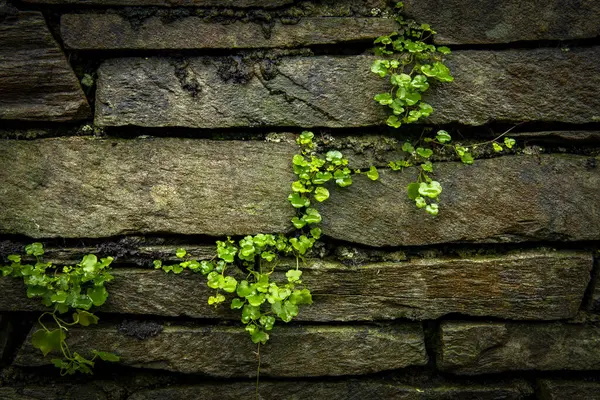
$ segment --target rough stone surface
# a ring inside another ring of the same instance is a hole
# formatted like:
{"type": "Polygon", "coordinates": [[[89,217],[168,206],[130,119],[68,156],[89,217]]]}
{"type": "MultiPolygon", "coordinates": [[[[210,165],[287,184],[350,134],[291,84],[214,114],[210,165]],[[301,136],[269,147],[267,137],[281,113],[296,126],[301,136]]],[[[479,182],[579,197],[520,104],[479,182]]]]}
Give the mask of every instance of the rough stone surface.
{"type": "MultiPolygon", "coordinates": [[[[287,231],[294,211],[286,200],[293,177],[289,161],[297,150],[295,145],[276,143],[215,141],[167,138],[139,140],[63,138],[30,141],[0,140],[0,165],[9,166],[0,170],[0,209],[4,210],[0,224],[0,233],[24,235],[35,238],[62,237],[107,237],[131,233],[202,234],[218,236],[287,231]]],[[[381,170],[378,183],[359,176],[350,188],[330,188],[331,199],[321,205],[324,233],[333,238],[373,246],[423,245],[450,242],[582,241],[600,239],[600,169],[591,167],[588,157],[569,155],[543,155],[536,156],[510,156],[478,161],[472,167],[453,162],[436,164],[436,179],[443,183],[439,217],[428,218],[404,196],[404,189],[414,177],[412,169],[400,174],[381,170]]]]}
{"type": "Polygon", "coordinates": [[[600,382],[573,381],[561,380],[553,380],[543,379],[538,381],[539,391],[539,400],[560,400],[571,399],[600,400],[600,382]]]}
{"type": "MultiPolygon", "coordinates": [[[[370,72],[371,56],[286,57],[278,61],[244,62],[238,58],[192,58],[181,64],[165,58],[132,58],[107,60],[99,69],[96,109],[96,123],[103,126],[135,125],[152,127],[179,126],[210,128],[257,126],[352,127],[384,124],[388,111],[371,99],[375,94],[387,90],[388,82],[370,72]]],[[[454,83],[433,86],[424,98],[437,110],[429,119],[430,123],[459,123],[479,126],[492,121],[547,121],[581,123],[600,121],[600,100],[595,89],[600,86],[600,47],[574,49],[568,52],[555,48],[496,51],[458,51],[449,56],[448,64],[455,77],[454,83]]]]}
{"type": "Polygon", "coordinates": [[[0,228],[1,233],[22,233],[31,237],[104,237],[132,233],[168,232],[181,234],[238,235],[261,232],[288,231],[293,211],[286,198],[293,176],[290,163],[295,147],[270,143],[195,140],[191,139],[103,140],[84,138],[66,138],[31,141],[1,141],[0,146],[4,150],[0,155],[0,164],[9,167],[0,169],[0,208],[3,212],[0,228]]]}
{"type": "Polygon", "coordinates": [[[167,24],[157,17],[146,19],[141,27],[134,29],[127,20],[117,14],[66,14],[61,17],[61,33],[66,46],[75,49],[166,49],[241,48],[299,47],[320,44],[332,44],[360,40],[370,40],[393,31],[396,27],[396,20],[380,18],[304,18],[295,24],[283,24],[278,21],[266,32],[262,24],[257,23],[235,22],[230,24],[210,23],[204,22],[198,17],[188,17],[167,24]]]}
{"type": "MultiPolygon", "coordinates": [[[[261,382],[259,390],[261,398],[266,400],[285,399],[342,400],[355,399],[382,399],[405,400],[429,399],[436,400],[462,400],[467,399],[490,400],[514,400],[527,398],[533,391],[527,383],[518,380],[482,385],[441,384],[434,386],[410,386],[388,381],[371,379],[367,380],[350,379],[342,381],[312,382],[305,381],[285,382],[273,382],[265,381],[261,382]]],[[[214,384],[200,385],[188,387],[176,387],[144,391],[135,394],[127,400],[183,400],[199,398],[206,400],[236,400],[242,398],[252,398],[255,394],[253,386],[247,383],[214,384]]]]}
{"type": "Polygon", "coordinates": [[[42,121],[63,121],[88,118],[91,111],[75,75],[62,52],[47,27],[43,15],[39,12],[21,12],[5,17],[0,23],[0,119],[42,121]]]}
{"type": "MultiPolygon", "coordinates": [[[[372,373],[428,363],[421,324],[411,323],[383,326],[298,326],[294,327],[276,326],[268,346],[261,347],[261,376],[295,377],[353,375],[372,373]]],[[[92,328],[70,329],[68,342],[71,349],[98,349],[115,352],[121,356],[121,363],[132,367],[158,369],[186,373],[201,373],[213,376],[230,377],[254,376],[256,372],[256,347],[242,328],[211,326],[190,327],[176,326],[165,327],[161,333],[145,340],[123,335],[113,326],[102,326],[92,328]]],[[[14,362],[18,366],[35,366],[49,364],[49,358],[44,358],[27,340],[14,362]]]]}
{"type": "Polygon", "coordinates": [[[61,5],[70,5],[74,4],[79,6],[83,5],[106,6],[150,6],[173,7],[183,7],[187,6],[200,7],[227,7],[246,8],[250,7],[273,8],[292,4],[295,0],[271,0],[267,1],[261,0],[22,0],[26,3],[50,4],[61,5]]]}
{"type": "Polygon", "coordinates": [[[445,1],[441,0],[426,1],[416,0],[405,0],[403,11],[407,16],[421,22],[425,21],[431,25],[437,33],[434,40],[438,43],[451,44],[468,44],[501,43],[532,40],[557,40],[591,38],[600,35],[600,26],[594,22],[600,19],[600,4],[594,0],[581,0],[570,2],[558,0],[524,2],[519,0],[502,1],[458,0],[445,1]]]}
{"type": "MultiPolygon", "coordinates": [[[[553,252],[533,251],[501,256],[460,259],[426,259],[395,263],[382,263],[353,267],[331,262],[309,261],[304,268],[303,282],[312,290],[314,305],[301,308],[298,320],[313,321],[361,321],[403,318],[420,319],[436,319],[449,313],[527,320],[548,320],[576,317],[588,281],[592,262],[590,254],[573,252],[553,252]]],[[[215,308],[207,305],[206,300],[212,293],[205,283],[205,278],[197,274],[175,275],[153,270],[118,268],[114,270],[115,279],[109,286],[110,297],[101,310],[105,312],[128,314],[149,314],[176,317],[239,319],[239,313],[230,311],[229,307],[215,308]]],[[[0,311],[26,311],[43,309],[38,299],[28,299],[24,294],[26,290],[19,279],[0,279],[0,292],[5,294],[0,300],[0,311]]],[[[279,270],[286,271],[285,262],[279,270]]],[[[285,280],[282,275],[275,278],[285,280]]]]}
{"type": "Polygon", "coordinates": [[[523,370],[596,370],[600,368],[600,328],[592,325],[561,324],[557,323],[547,324],[538,324],[467,322],[442,322],[440,329],[440,351],[437,357],[438,368],[456,374],[471,375],[523,370]]]}
{"type": "Polygon", "coordinates": [[[324,233],[333,238],[375,246],[422,245],[449,242],[518,242],[536,240],[560,241],[593,240],[600,238],[600,205],[597,200],[600,194],[600,168],[589,168],[587,157],[564,155],[543,155],[539,157],[531,156],[503,157],[489,160],[478,160],[470,166],[453,163],[436,163],[436,179],[443,185],[439,216],[430,218],[404,198],[406,185],[417,176],[412,170],[400,174],[388,171],[380,171],[380,180],[374,183],[362,176],[356,178],[354,185],[344,190],[330,190],[331,198],[321,206],[324,233]],[[588,210],[581,208],[585,204],[588,210]]]}

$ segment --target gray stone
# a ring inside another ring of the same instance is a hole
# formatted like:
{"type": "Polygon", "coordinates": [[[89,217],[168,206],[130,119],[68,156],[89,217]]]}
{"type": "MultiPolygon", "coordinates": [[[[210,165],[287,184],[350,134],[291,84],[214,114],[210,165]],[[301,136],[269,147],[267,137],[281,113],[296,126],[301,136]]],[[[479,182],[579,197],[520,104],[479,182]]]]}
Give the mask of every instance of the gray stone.
{"type": "Polygon", "coordinates": [[[271,0],[267,1],[261,0],[24,0],[25,3],[49,4],[64,5],[70,5],[74,4],[79,6],[84,5],[107,6],[150,6],[173,7],[225,7],[246,8],[251,7],[274,8],[292,4],[295,0],[271,0]]]}
{"type": "MultiPolygon", "coordinates": [[[[292,144],[236,141],[216,141],[170,138],[136,140],[73,138],[27,141],[1,140],[0,165],[9,166],[0,170],[0,209],[4,210],[0,224],[0,233],[24,235],[34,238],[65,237],[107,237],[132,233],[199,234],[218,236],[290,231],[294,211],[287,201],[293,176],[290,160],[298,148],[292,144]]],[[[399,246],[459,242],[579,241],[600,239],[600,211],[597,199],[600,194],[600,170],[589,167],[589,157],[569,155],[543,155],[539,156],[509,156],[477,161],[471,166],[450,162],[436,164],[436,179],[443,183],[439,217],[427,217],[405,197],[405,187],[416,176],[411,168],[401,173],[380,170],[380,180],[374,183],[363,176],[356,177],[354,186],[342,189],[331,187],[331,199],[321,205],[324,233],[332,238],[373,246],[399,246]]]]}
{"type": "MultiPolygon", "coordinates": [[[[191,58],[182,63],[164,58],[132,58],[107,60],[99,69],[95,122],[102,126],[138,125],[152,127],[176,126],[214,128],[257,126],[356,127],[383,124],[388,114],[386,109],[373,101],[373,96],[388,89],[388,81],[370,72],[371,56],[286,57],[275,63],[269,60],[254,62],[237,58],[191,58]]],[[[453,123],[480,125],[493,121],[549,121],[575,123],[600,122],[600,100],[595,89],[600,86],[600,47],[577,48],[567,52],[552,48],[525,50],[487,51],[458,51],[449,56],[448,63],[455,77],[454,83],[433,86],[424,99],[437,110],[427,121],[434,124],[453,123]]]]}
{"type": "MultiPolygon", "coordinates": [[[[436,319],[449,313],[527,320],[549,320],[576,317],[588,281],[592,261],[590,253],[529,251],[502,256],[455,259],[414,259],[408,262],[371,264],[358,267],[351,267],[336,263],[309,259],[303,269],[303,281],[312,292],[314,303],[301,309],[297,319],[307,321],[364,321],[403,318],[420,319],[436,319]]],[[[240,313],[231,311],[228,306],[216,308],[207,305],[207,299],[214,292],[207,287],[205,278],[197,273],[178,276],[154,270],[116,268],[113,273],[115,280],[108,285],[110,295],[106,304],[101,307],[102,312],[129,314],[147,314],[174,317],[182,316],[195,318],[238,319],[240,313]]],[[[0,311],[27,311],[44,309],[38,299],[27,299],[21,280],[9,278],[0,279],[0,292],[5,294],[0,300],[0,311]]],[[[289,264],[283,260],[278,270],[285,271],[289,264]]],[[[275,278],[285,281],[284,273],[276,274],[275,278]]]]}
{"type": "MultiPolygon", "coordinates": [[[[294,327],[276,326],[267,345],[260,347],[261,365],[260,376],[296,377],[352,375],[366,374],[406,367],[412,365],[425,365],[427,361],[421,325],[413,322],[382,326],[300,326],[294,327]]],[[[107,325],[91,328],[70,328],[68,341],[70,349],[79,349],[84,352],[94,349],[115,352],[121,356],[121,363],[128,366],[225,377],[255,377],[257,367],[256,348],[243,328],[216,326],[166,326],[160,334],[143,340],[120,333],[115,326],[107,325]]],[[[50,357],[43,358],[39,351],[31,346],[29,337],[18,354],[14,364],[18,366],[36,366],[50,364],[50,357]]]]}
{"type": "Polygon", "coordinates": [[[600,35],[600,25],[596,23],[600,18],[600,4],[594,0],[580,0],[572,2],[557,0],[524,2],[520,0],[490,1],[472,0],[432,0],[428,1],[412,0],[405,0],[403,13],[419,22],[430,24],[437,33],[434,40],[438,43],[457,44],[503,43],[532,40],[558,40],[592,38],[600,35]]]}
{"type": "Polygon", "coordinates": [[[4,18],[0,23],[0,119],[40,121],[65,121],[77,119],[84,119],[90,116],[91,110],[77,79],[60,48],[47,28],[43,15],[39,12],[20,12],[4,18]]]}
{"type": "Polygon", "coordinates": [[[293,211],[286,198],[293,178],[290,161],[296,149],[292,146],[260,142],[207,141],[190,139],[102,140],[83,138],[66,138],[29,141],[1,140],[0,165],[9,166],[0,170],[0,208],[3,212],[0,228],[1,233],[22,233],[31,237],[105,237],[133,233],[165,232],[182,234],[241,235],[258,232],[277,232],[289,230],[293,211]]]}
{"type": "Polygon", "coordinates": [[[600,328],[592,325],[563,324],[557,323],[547,324],[531,324],[500,322],[491,323],[481,322],[442,322],[440,329],[440,350],[437,357],[437,366],[443,371],[461,375],[471,375],[503,372],[508,371],[537,370],[543,371],[554,370],[596,370],[600,368],[600,328]]]}
{"type": "Polygon", "coordinates": [[[267,31],[262,24],[238,21],[228,24],[202,22],[200,17],[188,17],[167,24],[158,17],[153,17],[145,20],[141,27],[134,29],[127,20],[117,14],[64,14],[61,19],[61,33],[66,46],[75,49],[164,49],[245,48],[298,47],[319,44],[332,44],[350,41],[369,40],[394,31],[396,24],[394,19],[374,18],[346,18],[342,17],[314,18],[304,18],[295,24],[284,24],[278,21],[267,31]]]}
{"type": "Polygon", "coordinates": [[[330,190],[331,198],[321,206],[324,232],[331,238],[374,246],[394,246],[421,245],[450,242],[519,242],[535,240],[561,241],[596,240],[600,238],[600,205],[597,200],[600,194],[600,169],[589,168],[588,157],[568,155],[542,155],[538,157],[530,156],[502,157],[488,160],[478,160],[471,167],[455,163],[436,163],[436,180],[442,183],[443,191],[440,197],[440,214],[434,218],[427,216],[406,198],[405,187],[416,178],[416,172],[407,170],[402,173],[380,171],[380,181],[372,182],[362,175],[354,179],[355,184],[342,190],[330,190]]]}
{"type": "MultiPolygon", "coordinates": [[[[302,399],[327,400],[368,399],[412,400],[424,399],[455,400],[471,399],[486,400],[510,400],[525,399],[534,392],[526,382],[519,380],[514,380],[506,382],[468,385],[444,382],[440,384],[428,386],[410,386],[387,380],[365,379],[348,379],[341,381],[334,381],[330,380],[326,382],[304,381],[284,382],[261,381],[259,389],[261,399],[269,400],[282,399],[297,400],[302,399]]],[[[210,384],[185,387],[176,387],[143,391],[134,394],[127,400],[183,400],[192,399],[215,400],[233,400],[253,398],[256,390],[251,382],[240,383],[210,384]]]]}
{"type": "Polygon", "coordinates": [[[540,394],[538,398],[541,400],[560,400],[571,399],[575,400],[579,399],[592,400],[600,400],[600,383],[598,382],[575,381],[542,379],[538,381],[539,393],[540,394]]]}

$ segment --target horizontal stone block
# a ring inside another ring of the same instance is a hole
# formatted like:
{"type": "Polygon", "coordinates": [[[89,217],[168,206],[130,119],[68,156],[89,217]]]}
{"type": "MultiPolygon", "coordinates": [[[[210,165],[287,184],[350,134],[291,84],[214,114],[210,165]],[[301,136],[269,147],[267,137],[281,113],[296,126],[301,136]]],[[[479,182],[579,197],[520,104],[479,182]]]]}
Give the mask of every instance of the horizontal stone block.
{"type": "Polygon", "coordinates": [[[39,121],[64,121],[88,118],[92,112],[76,77],[61,50],[48,29],[42,12],[20,12],[4,17],[0,24],[0,119],[39,121]]]}
{"type": "MultiPolygon", "coordinates": [[[[34,238],[65,237],[106,237],[128,234],[200,234],[217,236],[289,231],[294,211],[287,200],[293,178],[290,160],[298,148],[293,144],[237,141],[216,141],[170,138],[136,140],[73,138],[28,141],[0,140],[0,164],[8,167],[0,169],[0,209],[4,210],[0,224],[0,233],[24,235],[34,238]]],[[[412,168],[400,173],[381,170],[378,183],[358,175],[353,186],[343,189],[330,187],[331,198],[321,205],[324,233],[331,238],[373,246],[399,246],[457,242],[581,241],[600,239],[600,211],[597,199],[600,194],[600,171],[589,164],[589,157],[569,155],[543,155],[537,156],[509,156],[477,161],[472,167],[452,162],[436,164],[436,179],[443,183],[439,216],[435,218],[424,215],[404,194],[407,185],[417,175],[412,168]]]]}
{"type": "Polygon", "coordinates": [[[600,237],[600,205],[597,200],[600,190],[600,170],[589,166],[587,157],[567,155],[543,155],[507,157],[476,161],[471,167],[455,163],[436,163],[436,180],[442,183],[443,191],[440,197],[440,213],[435,219],[426,216],[406,199],[405,188],[416,176],[417,172],[407,171],[400,173],[381,171],[379,182],[371,182],[363,176],[356,177],[354,185],[345,190],[331,190],[331,198],[321,206],[324,232],[332,238],[375,246],[418,245],[451,242],[483,242],[494,243],[548,240],[553,241],[596,240],[600,237]],[[589,206],[588,211],[581,208],[582,204],[589,206]]]}
{"type": "Polygon", "coordinates": [[[287,193],[293,180],[290,161],[296,149],[292,146],[274,143],[213,141],[187,139],[111,140],[98,140],[86,138],[68,138],[30,141],[1,141],[0,146],[4,150],[0,156],[0,163],[9,167],[0,170],[0,209],[5,210],[0,226],[0,233],[21,233],[31,237],[103,237],[134,233],[162,232],[166,233],[222,235],[242,235],[257,232],[276,232],[289,230],[294,211],[287,200],[287,193]]]}
{"type": "Polygon", "coordinates": [[[346,18],[342,17],[304,18],[295,24],[284,24],[278,21],[267,31],[262,24],[237,21],[230,24],[208,23],[197,17],[188,17],[167,24],[158,17],[147,18],[140,27],[134,29],[126,19],[116,14],[64,14],[61,19],[61,34],[66,46],[75,49],[165,49],[246,48],[297,47],[324,44],[331,44],[361,40],[371,40],[379,36],[393,32],[396,28],[396,20],[380,18],[346,18]]]}
{"type": "MultiPolygon", "coordinates": [[[[97,125],[106,126],[137,125],[151,127],[180,126],[200,128],[215,128],[259,126],[338,127],[357,127],[383,124],[388,114],[386,109],[375,102],[372,96],[388,89],[389,83],[370,72],[371,56],[286,57],[275,63],[269,60],[254,63],[236,58],[191,58],[182,63],[163,58],[130,58],[109,60],[100,65],[95,116],[97,125]]],[[[547,121],[573,123],[600,122],[600,101],[594,89],[600,85],[600,47],[574,49],[568,52],[550,48],[527,50],[483,51],[457,51],[448,57],[448,64],[455,77],[454,83],[433,86],[424,98],[436,110],[427,121],[434,124],[453,123],[480,125],[493,121],[547,121]]]]}
{"type": "MultiPolygon", "coordinates": [[[[589,253],[531,251],[502,256],[459,259],[415,259],[406,262],[370,264],[358,267],[350,267],[338,263],[314,260],[308,262],[304,268],[303,281],[313,294],[314,304],[301,308],[298,320],[311,321],[364,321],[406,318],[422,320],[435,319],[450,313],[522,320],[550,320],[576,317],[589,279],[592,260],[589,253]]],[[[205,278],[198,274],[174,275],[155,270],[116,268],[113,273],[116,279],[108,286],[110,295],[107,303],[99,309],[104,312],[127,314],[149,314],[173,317],[185,316],[194,318],[239,319],[239,313],[231,311],[228,306],[216,308],[207,304],[207,298],[215,292],[207,287],[205,278]]],[[[27,311],[44,309],[38,299],[27,299],[22,281],[12,278],[0,278],[0,292],[5,294],[0,300],[0,311],[27,311]]],[[[277,270],[286,271],[289,264],[282,262],[277,270]]],[[[286,281],[282,272],[275,275],[275,279],[286,281]]]]}
{"type": "Polygon", "coordinates": [[[518,0],[501,1],[457,0],[446,1],[440,0],[427,1],[413,0],[405,0],[403,12],[408,16],[420,22],[427,22],[437,31],[436,42],[447,44],[477,44],[540,40],[558,40],[592,38],[600,35],[600,26],[594,22],[600,19],[600,4],[593,0],[584,0],[573,3],[556,0],[541,2],[525,2],[518,0]]]}
{"type": "Polygon", "coordinates": [[[600,400],[600,382],[575,381],[563,380],[555,380],[543,379],[538,381],[539,391],[540,394],[538,398],[541,400],[554,400],[575,399],[596,400],[600,400]]]}
{"type": "Polygon", "coordinates": [[[545,324],[466,322],[442,322],[440,329],[440,351],[437,358],[437,367],[446,372],[463,375],[472,375],[513,371],[536,370],[544,371],[553,370],[598,370],[600,366],[600,329],[592,325],[561,324],[557,323],[545,324]]]}
{"type": "MultiPolygon", "coordinates": [[[[366,374],[402,368],[412,365],[425,365],[427,361],[422,327],[415,323],[405,323],[386,326],[310,326],[294,327],[276,326],[267,345],[261,347],[261,376],[294,377],[353,375],[366,374]]],[[[216,326],[167,326],[158,335],[141,340],[120,332],[116,326],[105,325],[91,328],[70,328],[68,342],[71,350],[79,349],[84,352],[96,349],[115,352],[121,356],[121,363],[128,366],[225,377],[255,377],[257,367],[256,348],[243,328],[216,326]]],[[[50,364],[50,357],[43,358],[39,350],[33,348],[28,337],[13,365],[22,366],[37,366],[50,364]]]]}
{"type": "Polygon", "coordinates": [[[22,0],[26,3],[65,5],[75,5],[82,6],[86,5],[101,6],[149,6],[172,7],[225,7],[246,8],[251,7],[274,8],[292,4],[295,0],[270,0],[266,2],[262,0],[22,0]]]}
{"type": "MultiPolygon", "coordinates": [[[[284,399],[338,400],[357,399],[392,399],[415,400],[421,399],[458,400],[470,399],[487,400],[510,400],[525,399],[533,393],[532,389],[525,381],[513,380],[499,383],[489,382],[484,385],[475,384],[471,385],[444,383],[428,386],[408,386],[388,380],[361,379],[349,379],[341,381],[313,382],[307,381],[281,382],[261,381],[259,388],[260,398],[267,400],[284,399]]],[[[242,398],[252,398],[255,394],[255,389],[251,383],[240,383],[210,384],[185,387],[175,387],[143,391],[134,394],[127,400],[183,400],[199,398],[205,400],[236,400],[242,398]]]]}

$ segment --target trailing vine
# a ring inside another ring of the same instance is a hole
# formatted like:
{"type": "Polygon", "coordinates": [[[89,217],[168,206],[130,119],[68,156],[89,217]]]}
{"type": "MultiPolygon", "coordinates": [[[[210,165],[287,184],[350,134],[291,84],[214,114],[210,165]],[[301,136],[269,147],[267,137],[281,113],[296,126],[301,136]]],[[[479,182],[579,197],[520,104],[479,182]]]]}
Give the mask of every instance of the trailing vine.
{"type": "MultiPolygon", "coordinates": [[[[217,253],[211,261],[200,261],[189,259],[185,249],[177,249],[176,256],[182,260],[178,263],[166,265],[160,260],[154,260],[154,268],[180,275],[185,269],[207,276],[207,285],[216,292],[207,299],[209,305],[217,306],[227,300],[227,295],[231,295],[230,308],[241,312],[241,321],[254,344],[265,344],[269,339],[269,334],[278,320],[287,323],[297,316],[300,306],[312,304],[311,291],[303,285],[300,263],[321,236],[321,215],[314,205],[326,201],[329,197],[329,191],[324,185],[333,180],[340,188],[352,185],[352,171],[348,166],[348,161],[341,152],[333,150],[326,153],[324,157],[315,152],[314,136],[312,132],[304,131],[296,138],[301,151],[292,158],[293,170],[298,179],[292,183],[288,201],[298,211],[291,221],[297,232],[289,238],[284,235],[263,234],[249,235],[236,242],[229,237],[224,241],[217,241],[217,253]],[[272,276],[283,257],[295,257],[296,268],[286,270],[284,282],[277,282],[272,276]],[[240,267],[243,272],[240,280],[240,267]]],[[[367,173],[370,179],[378,179],[377,170],[373,167],[367,173]]]]}
{"type": "MultiPolygon", "coordinates": [[[[430,116],[434,110],[432,106],[424,101],[422,96],[430,87],[430,80],[445,83],[454,81],[449,69],[444,63],[444,56],[450,54],[451,50],[445,46],[437,47],[429,42],[436,33],[428,24],[421,24],[399,15],[395,18],[399,25],[399,29],[391,34],[379,37],[373,43],[377,45],[374,50],[375,54],[384,57],[374,60],[370,70],[382,78],[389,76],[390,86],[389,91],[375,95],[374,100],[390,109],[392,113],[386,121],[386,125],[398,129],[404,124],[412,124],[430,116]]],[[[390,162],[388,166],[395,171],[399,171],[407,167],[418,166],[418,174],[415,180],[406,187],[408,197],[419,208],[434,216],[439,214],[439,197],[442,192],[442,184],[431,177],[434,172],[434,166],[430,158],[434,155],[433,147],[451,147],[464,164],[473,164],[472,150],[480,146],[491,144],[495,152],[503,152],[504,146],[510,150],[515,144],[515,140],[505,136],[509,131],[490,141],[468,146],[457,144],[450,144],[452,138],[446,130],[439,130],[434,137],[426,137],[414,145],[408,141],[403,144],[402,149],[405,154],[403,159],[390,162]],[[504,136],[503,142],[498,141],[504,136]]],[[[404,5],[400,1],[395,7],[400,10],[404,5]]]]}
{"type": "Polygon", "coordinates": [[[75,325],[86,326],[98,323],[99,317],[88,311],[94,306],[98,307],[105,303],[108,296],[105,284],[113,280],[110,265],[113,260],[112,256],[98,260],[94,254],[85,255],[81,262],[73,266],[58,267],[50,262],[42,262],[44,252],[43,245],[36,242],[25,247],[26,255],[35,257],[35,264],[23,263],[20,255],[8,255],[9,265],[0,266],[3,277],[22,278],[27,288],[27,297],[32,298],[40,298],[43,305],[52,309],[41,314],[37,321],[41,328],[32,334],[32,344],[46,356],[52,352],[60,351],[63,358],[55,358],[50,361],[61,370],[61,375],[71,375],[77,372],[91,374],[96,359],[117,363],[120,359],[116,354],[94,350],[88,358],[77,352],[72,352],[66,342],[68,328],[75,325]],[[67,322],[62,315],[72,311],[71,322],[67,322]]]}
{"type": "MultiPolygon", "coordinates": [[[[217,307],[229,301],[229,308],[240,311],[240,320],[257,348],[260,373],[260,345],[266,344],[277,322],[290,323],[298,314],[301,306],[313,304],[311,291],[303,284],[300,264],[321,236],[321,216],[316,205],[329,199],[330,193],[326,185],[333,183],[342,188],[352,185],[352,175],[363,172],[351,169],[347,160],[340,151],[332,150],[323,155],[317,153],[313,132],[303,131],[296,140],[300,150],[292,159],[293,171],[297,178],[292,184],[288,200],[297,213],[290,221],[296,231],[291,236],[268,234],[249,235],[235,241],[230,237],[216,243],[216,255],[210,260],[193,260],[184,248],[177,249],[176,255],[180,262],[165,265],[161,260],[154,260],[153,266],[167,273],[180,274],[186,270],[206,276],[208,285],[214,292],[207,300],[208,304],[217,307]],[[286,269],[285,278],[275,273],[285,257],[295,258],[295,268],[286,269]]],[[[95,255],[88,254],[75,266],[59,267],[41,260],[44,251],[41,243],[33,243],[25,248],[27,255],[35,257],[36,264],[23,264],[20,255],[9,255],[10,265],[0,266],[1,275],[24,279],[28,297],[40,297],[44,305],[53,308],[40,316],[38,321],[41,328],[32,334],[32,342],[45,356],[54,351],[61,351],[63,358],[52,359],[52,363],[61,370],[61,375],[79,372],[91,374],[96,359],[113,362],[120,361],[115,354],[93,350],[88,358],[70,350],[66,342],[68,328],[75,325],[87,326],[98,323],[98,317],[88,311],[94,306],[101,306],[109,296],[104,284],[113,280],[110,267],[113,258],[109,257],[98,260],[95,255]],[[73,311],[69,323],[60,316],[73,311]]],[[[426,119],[434,112],[433,107],[422,99],[434,81],[445,83],[454,80],[443,58],[451,52],[449,48],[429,43],[436,32],[428,25],[398,17],[399,31],[375,39],[375,53],[381,57],[372,64],[371,71],[382,78],[389,77],[390,91],[375,95],[374,100],[390,109],[391,114],[385,122],[394,129],[426,119]]],[[[466,146],[452,143],[450,133],[439,129],[435,136],[421,138],[417,143],[405,142],[402,147],[404,157],[387,165],[396,172],[412,166],[418,166],[418,175],[406,188],[409,199],[419,208],[434,216],[440,212],[438,203],[443,186],[434,179],[433,149],[450,148],[464,164],[473,164],[472,150],[480,146],[491,145],[494,151],[501,152],[514,146],[515,140],[505,136],[510,130],[490,141],[466,146]]],[[[371,181],[380,178],[377,169],[372,166],[364,173],[371,181]]],[[[402,2],[395,6],[400,9],[402,2]]]]}

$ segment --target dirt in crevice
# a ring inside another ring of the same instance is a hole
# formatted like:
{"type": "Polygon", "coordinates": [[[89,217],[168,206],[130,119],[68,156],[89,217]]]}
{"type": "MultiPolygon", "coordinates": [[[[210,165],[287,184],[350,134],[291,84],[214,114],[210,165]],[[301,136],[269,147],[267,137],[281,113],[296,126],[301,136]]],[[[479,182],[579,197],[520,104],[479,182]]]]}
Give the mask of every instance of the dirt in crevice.
{"type": "Polygon", "coordinates": [[[145,340],[149,338],[154,337],[160,334],[164,330],[164,325],[155,321],[128,320],[124,320],[117,328],[119,332],[127,336],[134,337],[141,340],[145,340]]]}
{"type": "Polygon", "coordinates": [[[173,61],[175,69],[175,75],[179,81],[182,88],[187,92],[193,97],[196,97],[202,90],[202,86],[197,78],[195,73],[189,64],[189,60],[183,59],[173,61]]]}

